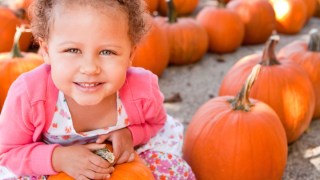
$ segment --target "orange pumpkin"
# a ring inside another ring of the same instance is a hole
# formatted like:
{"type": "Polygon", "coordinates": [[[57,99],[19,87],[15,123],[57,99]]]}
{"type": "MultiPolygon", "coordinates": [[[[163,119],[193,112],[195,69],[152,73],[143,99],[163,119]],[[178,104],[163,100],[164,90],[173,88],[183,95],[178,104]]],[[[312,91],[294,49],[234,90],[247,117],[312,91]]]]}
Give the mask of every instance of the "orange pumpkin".
{"type": "Polygon", "coordinates": [[[320,17],[320,0],[316,0],[316,6],[314,16],[316,17],[320,17]]]}
{"type": "Polygon", "coordinates": [[[310,78],[315,92],[316,97],[315,110],[313,116],[315,118],[319,118],[320,116],[320,70],[319,72],[320,66],[320,34],[317,30],[313,29],[310,35],[310,40],[308,44],[306,41],[295,41],[285,46],[280,50],[279,55],[279,56],[283,56],[299,64],[306,71],[310,78]]]}
{"type": "Polygon", "coordinates": [[[1,53],[0,56],[0,112],[1,110],[9,88],[14,80],[21,74],[28,71],[33,69],[43,63],[43,60],[41,56],[35,53],[26,53],[22,52],[21,54],[18,43],[18,41],[22,32],[22,29],[18,28],[18,29],[15,35],[15,42],[11,52],[7,53],[1,53]]]}
{"type": "Polygon", "coordinates": [[[279,40],[273,36],[266,46],[262,54],[255,54],[247,56],[238,61],[228,72],[225,76],[221,84],[219,95],[234,95],[241,87],[253,66],[259,63],[263,65],[258,79],[256,80],[255,85],[252,89],[250,97],[263,101],[274,109],[279,116],[286,131],[288,142],[290,143],[298,139],[303,132],[308,128],[315,108],[315,96],[311,82],[304,70],[294,62],[283,57],[277,57],[274,52],[275,46],[279,40]]]}
{"type": "MultiPolygon", "coordinates": [[[[26,21],[19,18],[16,15],[11,9],[4,7],[0,6],[0,20],[1,18],[0,25],[0,30],[1,28],[0,35],[0,52],[6,52],[10,51],[13,45],[13,41],[15,32],[16,31],[16,27],[27,23],[26,21]]],[[[31,32],[27,32],[22,35],[19,42],[19,45],[22,51],[26,51],[31,43],[32,37],[32,36],[31,32]]]]}
{"type": "Polygon", "coordinates": [[[160,77],[168,65],[169,61],[169,46],[167,37],[165,31],[163,31],[160,27],[160,25],[151,19],[151,24],[152,22],[151,28],[149,32],[145,37],[137,46],[134,59],[132,65],[138,67],[142,67],[151,71],[157,75],[160,77]]]}
{"type": "Polygon", "coordinates": [[[176,65],[184,65],[194,63],[200,61],[204,55],[207,51],[208,47],[208,37],[205,29],[197,23],[194,19],[185,17],[186,18],[177,18],[174,5],[172,0],[169,0],[168,3],[169,9],[169,13],[168,18],[161,17],[157,17],[154,19],[160,23],[160,27],[166,31],[169,42],[170,52],[170,63],[176,65]]]}
{"type": "Polygon", "coordinates": [[[237,179],[242,180],[255,179],[260,180],[264,179],[272,180],[281,179],[285,168],[287,157],[287,144],[285,132],[280,120],[274,110],[264,103],[253,99],[249,100],[249,92],[257,73],[259,65],[249,77],[238,96],[234,97],[230,96],[220,96],[210,100],[199,108],[194,115],[186,131],[183,148],[184,159],[187,161],[193,170],[198,180],[206,180],[211,179],[224,180],[237,179]]]}
{"type": "Polygon", "coordinates": [[[244,37],[245,29],[244,25],[239,15],[235,12],[229,9],[212,7],[209,6],[202,9],[197,16],[196,19],[200,24],[202,26],[206,29],[208,35],[209,41],[209,51],[216,53],[225,53],[232,52],[239,48],[242,43],[244,37]]]}
{"type": "Polygon", "coordinates": [[[290,34],[295,34],[299,32],[300,32],[304,25],[307,17],[307,10],[306,3],[302,0],[269,0],[269,1],[273,7],[276,15],[276,29],[279,33],[290,34]]]}
{"type": "Polygon", "coordinates": [[[275,13],[272,6],[268,1],[260,0],[252,0],[248,1],[238,0],[233,0],[227,4],[227,8],[235,10],[240,16],[242,20],[245,25],[245,34],[243,44],[249,45],[265,43],[275,29],[276,24],[275,13]]]}
{"type": "Polygon", "coordinates": [[[316,10],[316,8],[317,0],[304,0],[304,1],[306,4],[307,9],[307,13],[306,22],[308,22],[308,21],[314,14],[316,10]]]}
{"type": "Polygon", "coordinates": [[[148,9],[150,13],[152,13],[158,9],[158,0],[144,0],[146,3],[147,9],[148,9]]]}
{"type": "MultiPolygon", "coordinates": [[[[188,15],[192,13],[196,8],[198,6],[199,0],[173,0],[174,4],[175,8],[176,6],[177,15],[180,16],[188,15]]],[[[159,0],[159,12],[160,14],[165,16],[168,15],[168,9],[166,0],[159,0]]]]}
{"type": "MultiPolygon", "coordinates": [[[[151,172],[151,171],[139,157],[138,154],[135,154],[135,160],[129,163],[124,163],[119,165],[115,165],[115,169],[113,173],[111,175],[110,180],[153,180],[154,178],[151,172]]],[[[73,178],[62,172],[55,175],[53,175],[49,176],[48,180],[73,180],[73,178]]],[[[109,144],[107,144],[107,148],[112,150],[112,146],[109,144]]]]}

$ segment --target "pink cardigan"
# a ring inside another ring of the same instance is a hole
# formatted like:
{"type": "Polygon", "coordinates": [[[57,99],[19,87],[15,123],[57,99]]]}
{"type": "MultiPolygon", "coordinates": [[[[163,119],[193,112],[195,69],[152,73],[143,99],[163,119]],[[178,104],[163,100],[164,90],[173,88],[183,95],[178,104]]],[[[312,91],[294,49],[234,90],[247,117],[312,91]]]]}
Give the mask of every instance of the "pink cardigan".
{"type": "MultiPolygon", "coordinates": [[[[8,168],[18,175],[45,175],[56,174],[52,166],[51,161],[52,153],[55,147],[60,146],[57,144],[46,144],[41,141],[43,132],[47,131],[51,123],[58,95],[58,90],[53,83],[50,73],[51,69],[49,65],[44,64],[33,70],[20,76],[12,85],[9,91],[0,116],[0,164],[8,168]]],[[[130,124],[129,128],[132,134],[134,145],[144,144],[153,136],[155,135],[164,124],[166,119],[166,113],[163,106],[163,96],[159,89],[157,76],[148,71],[141,68],[128,68],[126,81],[119,93],[123,104],[129,118],[130,124]]]]}

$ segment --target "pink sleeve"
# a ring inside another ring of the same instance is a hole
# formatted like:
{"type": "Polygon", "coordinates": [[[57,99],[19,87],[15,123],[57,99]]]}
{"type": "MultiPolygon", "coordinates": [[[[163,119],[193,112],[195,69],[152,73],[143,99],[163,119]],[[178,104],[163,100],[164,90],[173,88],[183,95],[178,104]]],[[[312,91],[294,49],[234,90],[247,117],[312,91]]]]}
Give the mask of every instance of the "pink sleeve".
{"type": "Polygon", "coordinates": [[[151,93],[149,99],[144,102],[142,106],[142,115],[144,118],[145,122],[141,124],[131,125],[128,127],[131,132],[133,139],[134,146],[143,144],[147,143],[150,139],[152,137],[156,135],[160,129],[164,126],[167,116],[163,105],[164,97],[160,90],[158,83],[158,78],[155,74],[151,74],[151,93]]]}
{"type": "Polygon", "coordinates": [[[27,91],[23,81],[20,78],[20,81],[14,83],[11,87],[8,94],[0,116],[0,165],[4,166],[8,168],[17,175],[45,175],[56,174],[51,163],[52,152],[57,145],[49,145],[39,142],[41,139],[41,134],[45,125],[44,106],[38,104],[42,103],[44,102],[30,102],[26,91],[27,91]]]}

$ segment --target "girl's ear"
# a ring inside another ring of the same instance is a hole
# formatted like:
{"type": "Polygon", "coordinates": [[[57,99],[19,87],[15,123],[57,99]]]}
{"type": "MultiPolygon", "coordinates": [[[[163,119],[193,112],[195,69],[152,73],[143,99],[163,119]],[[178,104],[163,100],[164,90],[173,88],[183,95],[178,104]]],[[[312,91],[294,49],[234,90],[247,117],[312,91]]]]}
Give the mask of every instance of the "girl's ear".
{"type": "Polygon", "coordinates": [[[38,43],[39,41],[40,49],[39,47],[39,52],[42,56],[45,62],[45,63],[50,64],[50,62],[48,50],[48,45],[46,41],[45,41],[41,38],[39,38],[38,43]]]}
{"type": "Polygon", "coordinates": [[[132,66],[132,63],[134,59],[136,50],[136,46],[134,46],[131,50],[130,56],[129,59],[129,66],[132,66]]]}

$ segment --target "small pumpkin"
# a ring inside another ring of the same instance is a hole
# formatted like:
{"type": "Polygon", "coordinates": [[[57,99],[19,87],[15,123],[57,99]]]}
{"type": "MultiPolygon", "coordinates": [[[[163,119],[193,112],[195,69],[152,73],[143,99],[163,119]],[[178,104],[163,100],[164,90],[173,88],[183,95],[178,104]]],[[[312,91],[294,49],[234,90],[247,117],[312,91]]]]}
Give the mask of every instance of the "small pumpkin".
{"type": "MultiPolygon", "coordinates": [[[[180,16],[188,15],[194,12],[194,11],[198,5],[199,1],[200,0],[173,0],[174,6],[176,7],[177,15],[180,16]]],[[[167,16],[168,14],[168,9],[166,0],[159,0],[159,13],[162,15],[167,16]]]]}
{"type": "Polygon", "coordinates": [[[222,7],[217,8],[212,6],[207,6],[201,10],[198,14],[196,18],[197,22],[206,29],[208,35],[209,41],[209,51],[216,53],[227,53],[232,52],[239,48],[243,41],[245,31],[245,27],[239,15],[235,12],[229,9],[222,7]]]}
{"type": "Polygon", "coordinates": [[[132,65],[138,67],[142,67],[151,71],[160,77],[168,65],[169,61],[169,46],[167,37],[166,33],[160,26],[160,25],[151,18],[150,19],[151,27],[148,33],[144,38],[137,46],[135,53],[135,56],[133,60],[132,65]]]}
{"type": "Polygon", "coordinates": [[[306,3],[302,0],[269,0],[269,1],[273,7],[276,15],[276,28],[277,32],[287,34],[295,34],[301,31],[306,21],[307,15],[307,8],[306,3]]]}
{"type": "Polygon", "coordinates": [[[251,69],[258,63],[263,64],[258,78],[255,83],[255,86],[251,89],[250,97],[261,101],[267,104],[273,108],[279,116],[286,131],[288,143],[291,143],[298,139],[309,126],[315,107],[315,95],[312,84],[305,71],[298,65],[287,58],[276,56],[275,51],[275,46],[279,40],[279,36],[271,36],[270,40],[268,41],[262,54],[253,54],[245,57],[238,61],[228,72],[225,76],[221,84],[219,91],[219,95],[235,95],[242,86],[251,69]]]}
{"type": "Polygon", "coordinates": [[[260,65],[257,65],[236,97],[232,96],[220,96],[210,100],[200,107],[194,115],[186,131],[183,148],[184,159],[187,161],[193,170],[198,180],[206,180],[210,179],[225,180],[236,179],[240,180],[255,179],[260,180],[265,179],[272,180],[281,179],[285,168],[287,157],[287,143],[284,129],[279,118],[273,109],[264,103],[253,99],[249,99],[249,92],[253,83],[257,76],[260,65]]]}
{"type": "Polygon", "coordinates": [[[23,32],[23,28],[17,28],[17,31],[14,38],[14,45],[11,51],[12,52],[4,53],[0,53],[0,107],[0,111],[1,111],[3,104],[10,86],[11,86],[12,82],[21,74],[28,71],[33,69],[43,63],[43,57],[35,53],[31,53],[22,52],[20,51],[18,42],[20,37],[23,32]]]}
{"type": "Polygon", "coordinates": [[[245,33],[244,37],[243,44],[248,45],[265,43],[269,38],[275,29],[276,24],[275,13],[272,6],[268,1],[260,0],[252,0],[248,1],[238,0],[233,0],[227,4],[227,8],[231,9],[237,12],[240,16],[245,26],[245,33]]]}
{"type": "Polygon", "coordinates": [[[319,118],[320,116],[320,70],[319,72],[320,66],[320,32],[316,29],[312,29],[310,32],[310,38],[309,42],[297,40],[283,47],[279,52],[279,56],[283,56],[299,64],[306,71],[308,75],[311,80],[315,93],[316,97],[315,110],[313,116],[313,118],[319,118]]]}
{"type": "MultiPolygon", "coordinates": [[[[29,23],[25,20],[20,18],[10,9],[6,7],[0,6],[0,20],[1,18],[0,25],[0,30],[1,28],[0,35],[0,52],[9,52],[13,46],[13,42],[14,36],[16,29],[17,26],[26,25],[29,23]]],[[[20,47],[22,51],[26,51],[30,45],[32,40],[32,36],[31,32],[25,32],[21,37],[19,41],[19,47],[20,47]]]]}
{"type": "Polygon", "coordinates": [[[200,61],[207,51],[208,47],[208,38],[206,30],[193,19],[185,17],[177,18],[175,7],[172,0],[168,0],[168,5],[169,13],[168,18],[162,17],[156,17],[155,20],[159,23],[161,28],[163,28],[167,35],[169,43],[168,45],[170,48],[170,58],[169,63],[176,65],[184,65],[194,63],[200,61]]]}
{"type": "MultiPolygon", "coordinates": [[[[117,165],[115,165],[115,169],[113,173],[111,175],[110,180],[153,180],[154,178],[151,171],[139,157],[137,153],[136,152],[134,161],[133,161],[129,163],[125,163],[117,165]]],[[[73,180],[73,178],[62,172],[55,175],[53,175],[49,176],[48,180],[73,180]]],[[[107,144],[107,148],[111,150],[112,152],[112,146],[109,144],[107,144]]]]}

